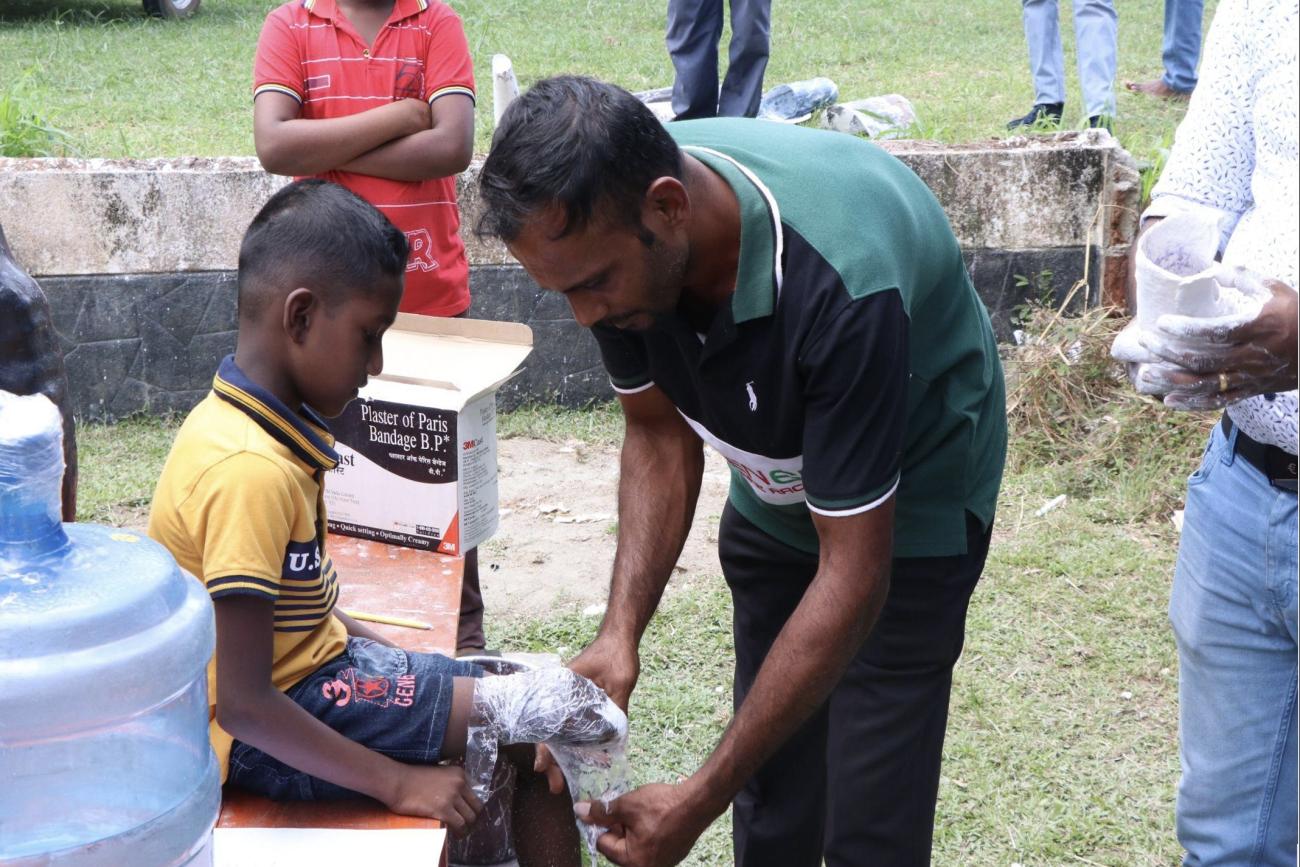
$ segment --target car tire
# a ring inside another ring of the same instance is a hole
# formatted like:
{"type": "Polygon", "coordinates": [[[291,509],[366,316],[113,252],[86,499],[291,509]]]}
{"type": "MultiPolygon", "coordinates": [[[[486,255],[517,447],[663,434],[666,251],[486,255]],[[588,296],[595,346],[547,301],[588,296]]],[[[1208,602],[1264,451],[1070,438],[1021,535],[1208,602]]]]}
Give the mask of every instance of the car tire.
{"type": "Polygon", "coordinates": [[[144,8],[149,15],[166,19],[183,19],[193,16],[199,9],[201,0],[143,0],[144,8]]]}

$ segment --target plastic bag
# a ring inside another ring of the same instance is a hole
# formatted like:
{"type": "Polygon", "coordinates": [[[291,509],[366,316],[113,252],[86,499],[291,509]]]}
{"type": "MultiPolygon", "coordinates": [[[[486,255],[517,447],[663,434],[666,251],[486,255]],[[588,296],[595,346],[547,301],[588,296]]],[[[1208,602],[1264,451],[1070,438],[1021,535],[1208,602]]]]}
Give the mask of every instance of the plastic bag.
{"type": "Polygon", "coordinates": [[[823,128],[873,138],[894,138],[902,135],[917,123],[918,118],[910,101],[898,94],[889,94],[830,106],[822,116],[820,124],[823,128]]]}
{"type": "Polygon", "coordinates": [[[832,80],[824,77],[777,85],[762,96],[757,116],[762,119],[792,123],[800,123],[810,118],[815,111],[833,105],[838,98],[838,88],[832,80]]]}
{"type": "MultiPolygon", "coordinates": [[[[485,803],[492,794],[492,779],[500,745],[522,743],[545,744],[554,756],[565,777],[573,802],[599,800],[606,805],[629,789],[626,750],[628,723],[625,713],[592,681],[563,667],[553,666],[516,674],[478,679],[470,715],[465,764],[466,774],[477,797],[485,803]]],[[[606,829],[577,823],[595,860],[595,841],[606,829]]]]}

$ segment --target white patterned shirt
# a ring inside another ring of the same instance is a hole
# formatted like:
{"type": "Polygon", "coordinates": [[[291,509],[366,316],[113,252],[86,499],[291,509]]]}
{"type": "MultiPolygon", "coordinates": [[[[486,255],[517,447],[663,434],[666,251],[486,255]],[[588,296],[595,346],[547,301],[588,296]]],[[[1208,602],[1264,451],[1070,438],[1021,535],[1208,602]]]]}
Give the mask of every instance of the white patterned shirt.
{"type": "MultiPolygon", "coordinates": [[[[1300,158],[1297,112],[1297,47],[1300,41],[1296,0],[1224,0],[1219,5],[1207,41],[1200,78],[1145,217],[1167,216],[1190,209],[1210,211],[1220,222],[1222,263],[1242,266],[1296,288],[1300,255],[1300,215],[1297,210],[1300,158]]],[[[1298,434],[1297,391],[1253,397],[1229,406],[1228,413],[1236,425],[1249,437],[1296,454],[1298,434]]]]}

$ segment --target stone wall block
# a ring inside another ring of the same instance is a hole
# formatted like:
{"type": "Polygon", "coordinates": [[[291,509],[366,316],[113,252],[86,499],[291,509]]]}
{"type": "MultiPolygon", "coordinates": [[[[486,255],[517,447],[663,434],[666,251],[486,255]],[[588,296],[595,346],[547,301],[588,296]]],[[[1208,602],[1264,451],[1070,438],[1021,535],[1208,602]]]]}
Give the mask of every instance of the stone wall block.
{"type": "Polygon", "coordinates": [[[255,158],[196,158],[128,160],[50,158],[46,159],[0,159],[0,200],[9,212],[23,214],[21,224],[15,221],[12,245],[20,258],[40,275],[159,273],[232,269],[244,230],[261,206],[288,179],[263,173],[255,158]]]}
{"type": "MultiPolygon", "coordinates": [[[[140,160],[0,160],[0,204],[25,218],[6,227],[15,253],[43,283],[66,355],[74,409],[84,417],[110,418],[141,411],[185,411],[203,397],[219,360],[233,350],[236,327],[236,268],[238,244],[248,223],[285,178],[265,174],[254,157],[210,159],[140,160]]],[[[1136,222],[1140,183],[1133,161],[1106,132],[1090,131],[956,146],[910,141],[885,142],[882,146],[912,168],[933,191],[949,217],[978,291],[989,309],[999,339],[1010,340],[1018,307],[1031,298],[1062,304],[1074,284],[1086,275],[1088,292],[1074,295],[1075,305],[1121,298],[1136,222]]],[[[478,240],[474,232],[481,211],[476,189],[481,160],[457,178],[475,318],[520,321],[533,327],[535,349],[522,372],[499,392],[503,408],[534,401],[580,406],[612,395],[594,339],[574,321],[563,297],[539,289],[499,242],[478,240]]]]}
{"type": "MultiPolygon", "coordinates": [[[[264,173],[254,157],[124,160],[0,159],[0,203],[28,218],[12,229],[11,246],[34,275],[169,273],[234,269],[241,233],[266,199],[288,179],[264,173]]],[[[947,211],[962,247],[988,249],[1035,249],[1079,244],[1095,224],[1098,205],[1116,165],[1132,163],[1113,138],[1100,130],[952,146],[914,141],[884,142],[882,146],[911,167],[931,188],[947,211]]],[[[481,211],[476,184],[482,161],[477,160],[456,179],[462,214],[461,233],[472,266],[514,264],[503,244],[479,240],[474,232],[481,211]]]]}
{"type": "Polygon", "coordinates": [[[972,145],[955,147],[905,141],[885,143],[884,147],[908,165],[929,186],[945,209],[959,242],[966,248],[1003,249],[1036,249],[1081,242],[1095,218],[1096,203],[1104,182],[1107,153],[1119,146],[1108,134],[1091,132],[1045,137],[1023,137],[972,145]]]}

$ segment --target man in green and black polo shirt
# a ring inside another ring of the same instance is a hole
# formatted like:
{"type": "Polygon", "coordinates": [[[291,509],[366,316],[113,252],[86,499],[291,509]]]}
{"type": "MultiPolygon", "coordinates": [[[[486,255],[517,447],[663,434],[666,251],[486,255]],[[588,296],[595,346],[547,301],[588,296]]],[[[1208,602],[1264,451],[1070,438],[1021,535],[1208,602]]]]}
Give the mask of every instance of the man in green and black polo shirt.
{"type": "Polygon", "coordinates": [[[702,768],[675,785],[648,785],[588,813],[588,820],[609,828],[600,848],[619,864],[664,865],[680,861],[706,826],[733,802],[737,865],[927,865],[952,669],[961,649],[967,604],[986,557],[1006,445],[1003,381],[989,319],[969,280],[957,243],[938,203],[914,173],[875,146],[849,136],[751,120],[703,120],[663,126],[634,97],[588,78],[541,81],[507,110],[481,174],[482,232],[500,237],[541,287],[564,293],[578,322],[594,331],[626,417],[619,497],[619,537],[607,612],[597,638],[572,664],[626,706],[639,672],[637,647],[683,545],[697,501],[706,441],[728,460],[734,477],[719,531],[720,558],[733,596],[736,657],[735,718],[702,768]]]}

